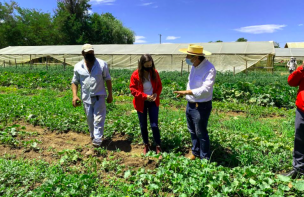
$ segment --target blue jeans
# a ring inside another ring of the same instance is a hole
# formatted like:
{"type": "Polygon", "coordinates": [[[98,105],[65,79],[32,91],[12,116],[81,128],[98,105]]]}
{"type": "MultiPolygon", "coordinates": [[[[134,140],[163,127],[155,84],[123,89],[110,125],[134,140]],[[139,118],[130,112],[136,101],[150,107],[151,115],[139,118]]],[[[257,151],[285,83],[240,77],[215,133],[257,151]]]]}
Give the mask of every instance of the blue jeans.
{"type": "Polygon", "coordinates": [[[210,143],[207,129],[208,121],[211,111],[212,107],[212,103],[213,102],[209,101],[208,102],[200,103],[192,103],[188,102],[186,110],[186,115],[187,119],[188,129],[191,135],[192,143],[192,154],[203,159],[208,159],[209,161],[210,155],[210,143]]]}
{"type": "Polygon", "coordinates": [[[160,137],[160,132],[158,126],[158,119],[159,107],[156,106],[155,102],[153,102],[145,101],[144,105],[144,109],[143,113],[139,112],[137,112],[140,123],[141,132],[143,140],[144,143],[147,144],[149,143],[148,139],[147,120],[147,113],[149,113],[150,124],[153,134],[153,135],[156,145],[160,145],[161,142],[160,137]]]}
{"type": "Polygon", "coordinates": [[[295,127],[295,136],[294,143],[293,162],[293,168],[302,173],[304,173],[304,112],[297,108],[296,110],[295,127]]]}

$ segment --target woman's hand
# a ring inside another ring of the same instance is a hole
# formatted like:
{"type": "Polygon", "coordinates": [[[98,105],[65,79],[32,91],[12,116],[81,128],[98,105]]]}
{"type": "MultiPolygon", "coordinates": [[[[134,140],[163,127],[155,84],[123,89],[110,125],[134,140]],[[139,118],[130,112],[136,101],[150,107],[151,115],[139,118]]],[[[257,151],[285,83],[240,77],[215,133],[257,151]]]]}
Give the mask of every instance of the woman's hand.
{"type": "Polygon", "coordinates": [[[153,101],[155,101],[157,97],[157,93],[154,93],[152,96],[153,101]]]}
{"type": "Polygon", "coordinates": [[[153,96],[152,95],[148,95],[146,100],[150,102],[154,101],[153,100],[153,96]]]}

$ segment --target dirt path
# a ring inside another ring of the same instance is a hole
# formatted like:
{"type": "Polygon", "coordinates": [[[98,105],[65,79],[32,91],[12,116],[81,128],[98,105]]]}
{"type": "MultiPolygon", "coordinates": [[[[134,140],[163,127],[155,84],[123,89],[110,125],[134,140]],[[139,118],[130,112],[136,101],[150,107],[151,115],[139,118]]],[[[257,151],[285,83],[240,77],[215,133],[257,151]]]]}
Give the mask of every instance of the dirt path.
{"type": "Polygon", "coordinates": [[[13,148],[7,145],[0,145],[0,156],[8,158],[21,158],[33,160],[36,159],[43,160],[49,163],[57,162],[60,158],[57,152],[68,150],[77,150],[81,155],[84,160],[93,157],[97,157],[101,159],[105,158],[118,159],[120,165],[124,165],[127,167],[135,167],[133,168],[145,167],[149,169],[153,169],[157,166],[158,160],[151,158],[140,157],[144,146],[140,145],[133,145],[130,140],[129,142],[126,136],[115,135],[112,139],[107,139],[103,141],[101,148],[106,152],[102,157],[96,149],[92,146],[90,136],[87,134],[72,132],[56,134],[38,126],[35,127],[25,123],[14,123],[26,128],[24,130],[28,132],[35,132],[39,134],[35,136],[30,136],[22,140],[27,140],[36,139],[42,143],[38,143],[39,150],[27,150],[24,148],[13,148]]]}

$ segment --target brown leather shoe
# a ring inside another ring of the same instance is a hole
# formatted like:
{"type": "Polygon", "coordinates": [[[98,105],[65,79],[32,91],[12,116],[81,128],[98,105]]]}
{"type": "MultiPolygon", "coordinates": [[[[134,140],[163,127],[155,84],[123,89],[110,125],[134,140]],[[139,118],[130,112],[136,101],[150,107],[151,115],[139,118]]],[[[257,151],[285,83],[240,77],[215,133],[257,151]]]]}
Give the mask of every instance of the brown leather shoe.
{"type": "Polygon", "coordinates": [[[196,158],[196,155],[195,157],[192,153],[188,158],[188,159],[193,160],[197,159],[196,158]]]}
{"type": "MultiPolygon", "coordinates": [[[[158,154],[162,152],[162,151],[160,147],[161,146],[156,146],[156,153],[158,154]]],[[[160,161],[162,159],[162,155],[160,155],[159,157],[160,161]]]]}
{"type": "Polygon", "coordinates": [[[145,144],[144,147],[143,154],[146,155],[150,148],[149,149],[149,144],[145,144]]]}

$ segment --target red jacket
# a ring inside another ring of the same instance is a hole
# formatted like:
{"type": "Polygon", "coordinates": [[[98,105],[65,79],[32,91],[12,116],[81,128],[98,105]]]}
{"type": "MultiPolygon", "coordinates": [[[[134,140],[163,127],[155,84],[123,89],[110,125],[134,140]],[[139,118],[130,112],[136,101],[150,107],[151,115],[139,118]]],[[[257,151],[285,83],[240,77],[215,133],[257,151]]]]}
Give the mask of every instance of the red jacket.
{"type": "MultiPolygon", "coordinates": [[[[135,109],[140,112],[143,113],[144,107],[144,102],[147,98],[147,94],[144,93],[143,88],[143,83],[141,83],[139,79],[139,75],[138,70],[137,70],[133,72],[133,73],[130,80],[130,86],[131,94],[134,96],[133,103],[135,109]]],[[[156,102],[155,100],[156,106],[159,106],[160,102],[160,96],[162,89],[162,84],[158,73],[157,70],[155,70],[156,74],[156,80],[153,80],[151,74],[152,76],[152,72],[150,72],[151,80],[152,78],[151,82],[153,89],[153,94],[156,93],[157,95],[156,102]]]]}
{"type": "Polygon", "coordinates": [[[299,87],[296,100],[296,105],[300,110],[304,112],[304,76],[303,65],[300,65],[295,71],[289,75],[288,80],[288,84],[293,87],[295,87],[299,86],[299,87]]]}

